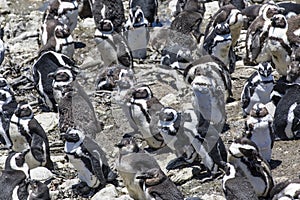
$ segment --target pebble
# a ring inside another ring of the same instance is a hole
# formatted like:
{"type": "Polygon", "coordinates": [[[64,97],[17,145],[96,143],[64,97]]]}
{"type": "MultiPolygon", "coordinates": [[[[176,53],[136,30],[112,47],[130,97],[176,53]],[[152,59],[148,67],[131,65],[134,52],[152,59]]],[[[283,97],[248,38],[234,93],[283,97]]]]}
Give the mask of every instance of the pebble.
{"type": "Polygon", "coordinates": [[[50,179],[54,177],[54,175],[51,171],[44,167],[38,167],[30,170],[30,175],[31,179],[42,181],[45,181],[50,179]]]}
{"type": "Polygon", "coordinates": [[[102,189],[93,196],[91,200],[100,200],[98,199],[105,200],[111,200],[115,199],[118,195],[117,191],[114,185],[110,184],[109,184],[107,185],[106,186],[106,187],[102,189]]]}

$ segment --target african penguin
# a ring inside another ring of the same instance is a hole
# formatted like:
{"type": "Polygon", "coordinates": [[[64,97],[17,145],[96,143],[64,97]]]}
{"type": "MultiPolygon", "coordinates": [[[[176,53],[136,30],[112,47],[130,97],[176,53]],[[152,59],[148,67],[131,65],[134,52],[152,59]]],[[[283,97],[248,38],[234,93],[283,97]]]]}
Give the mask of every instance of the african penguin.
{"type": "Polygon", "coordinates": [[[255,103],[250,113],[250,117],[247,120],[245,124],[246,133],[246,137],[248,138],[256,144],[259,150],[259,152],[262,158],[269,162],[271,161],[272,148],[273,148],[275,136],[273,130],[272,126],[273,124],[273,118],[269,113],[265,105],[261,103],[255,103]]]}
{"type": "Polygon", "coordinates": [[[287,180],[279,183],[275,185],[271,191],[270,196],[272,199],[273,200],[281,200],[288,199],[286,200],[299,199],[300,197],[300,181],[299,179],[295,179],[293,180],[287,180]]]}
{"type": "Polygon", "coordinates": [[[59,21],[64,24],[69,26],[70,28],[70,32],[73,32],[77,25],[78,9],[78,1],[76,0],[52,0],[49,5],[47,9],[44,14],[44,18],[47,18],[47,15],[52,15],[56,16],[59,21]]]}
{"type": "Polygon", "coordinates": [[[299,133],[300,107],[300,98],[299,100],[300,85],[298,84],[282,84],[281,86],[283,87],[285,92],[283,96],[281,98],[278,103],[275,111],[274,118],[273,126],[275,135],[281,139],[295,139],[300,137],[299,133]]]}
{"type": "Polygon", "coordinates": [[[123,181],[126,187],[131,198],[136,199],[147,199],[143,189],[141,179],[137,179],[137,176],[143,172],[153,168],[160,168],[160,167],[154,157],[147,153],[146,153],[139,148],[136,142],[133,137],[125,137],[116,145],[119,150],[119,154],[116,160],[116,166],[117,170],[123,181]]]}
{"type": "Polygon", "coordinates": [[[51,200],[49,189],[46,184],[41,182],[41,181],[34,180],[30,180],[29,183],[29,193],[28,200],[51,200]]]}
{"type": "Polygon", "coordinates": [[[33,111],[30,105],[26,102],[19,102],[19,103],[15,111],[13,116],[11,117],[9,129],[9,138],[11,142],[11,147],[10,147],[13,151],[25,153],[25,158],[28,165],[30,169],[40,166],[44,166],[51,170],[54,168],[53,164],[50,158],[50,151],[49,142],[46,134],[43,128],[34,117],[33,111]]]}
{"type": "Polygon", "coordinates": [[[63,67],[70,68],[76,70],[76,67],[77,68],[75,64],[71,59],[64,55],[53,51],[49,51],[42,54],[33,65],[32,69],[33,73],[34,86],[38,92],[42,99],[44,110],[52,111],[57,112],[57,103],[53,95],[53,86],[52,88],[53,77],[52,77],[48,75],[56,71],[59,67],[63,67]]]}
{"type": "Polygon", "coordinates": [[[64,133],[70,128],[74,127],[83,130],[84,134],[88,136],[93,139],[101,132],[102,128],[102,123],[98,121],[93,104],[92,104],[88,95],[85,91],[83,87],[76,81],[76,76],[77,72],[69,68],[58,68],[55,72],[50,75],[53,77],[53,83],[52,83],[54,98],[58,104],[59,122],[59,127],[60,133],[64,133]]]}
{"type": "Polygon", "coordinates": [[[255,192],[258,197],[268,197],[271,189],[273,188],[274,184],[270,168],[266,161],[263,160],[259,154],[259,150],[255,143],[248,139],[244,137],[243,138],[239,138],[234,141],[229,147],[228,162],[234,166],[235,168],[239,168],[244,173],[246,177],[250,182],[253,187],[255,192]]]}
{"type": "Polygon", "coordinates": [[[92,8],[92,2],[89,0],[81,0],[79,1],[78,10],[78,16],[82,19],[89,18],[93,17],[92,8]]]}
{"type": "Polygon", "coordinates": [[[270,96],[273,89],[274,83],[274,79],[272,73],[272,67],[270,63],[268,62],[262,62],[257,66],[257,70],[249,77],[244,85],[241,95],[241,105],[242,103],[243,116],[246,117],[250,112],[252,108],[255,103],[261,103],[266,104],[271,101],[270,96]]]}
{"type": "Polygon", "coordinates": [[[204,1],[194,0],[177,0],[175,7],[175,10],[172,10],[172,16],[176,17],[179,14],[183,11],[196,11],[201,13],[204,14],[205,10],[205,3],[204,1]]]}
{"type": "Polygon", "coordinates": [[[237,167],[237,168],[233,165],[229,163],[225,163],[225,175],[223,176],[222,183],[222,188],[224,193],[227,200],[250,200],[248,199],[254,200],[258,200],[258,198],[255,192],[253,187],[250,182],[241,170],[241,169],[237,167]]]}
{"type": "Polygon", "coordinates": [[[129,85],[127,86],[128,82],[127,84],[126,81],[122,82],[122,79],[125,74],[133,77],[133,70],[132,70],[121,65],[114,65],[110,67],[104,67],[99,70],[99,72],[96,83],[96,90],[106,90],[111,91],[116,90],[118,85],[119,85],[124,88],[128,87],[132,87],[129,85]]]}
{"type": "Polygon", "coordinates": [[[29,168],[25,161],[25,157],[22,153],[10,152],[5,162],[5,166],[4,170],[1,171],[0,182],[1,189],[0,198],[1,199],[13,200],[18,199],[27,199],[27,198],[29,194],[27,189],[26,179],[30,178],[29,175],[29,168]]]}
{"type": "Polygon", "coordinates": [[[99,22],[99,26],[96,30],[94,35],[97,47],[101,55],[100,55],[104,63],[104,66],[109,66],[113,64],[121,64],[127,67],[132,68],[133,68],[133,61],[132,52],[126,40],[123,35],[120,34],[115,32],[115,29],[113,23],[109,20],[104,19],[99,22]]]}
{"type": "Polygon", "coordinates": [[[184,200],[183,194],[179,191],[175,184],[169,179],[160,168],[154,168],[143,171],[135,178],[140,179],[143,181],[143,190],[145,194],[146,198],[146,200],[184,200]]]}
{"type": "Polygon", "coordinates": [[[150,37],[148,27],[147,29],[148,23],[148,22],[144,15],[143,11],[140,7],[136,6],[138,7],[134,7],[129,10],[129,17],[125,25],[124,26],[125,30],[124,35],[127,40],[130,50],[131,48],[133,58],[141,59],[145,59],[147,55],[147,45],[150,37]]]}
{"type": "Polygon", "coordinates": [[[107,182],[112,181],[110,178],[116,178],[111,176],[113,173],[108,165],[108,161],[106,157],[106,154],[96,142],[87,136],[85,136],[83,132],[77,129],[69,129],[66,133],[61,135],[65,142],[64,150],[66,154],[68,159],[72,164],[78,173],[78,178],[90,188],[96,190],[105,186],[107,182]]]}
{"type": "Polygon", "coordinates": [[[242,1],[238,0],[218,0],[218,4],[220,8],[226,5],[230,4],[234,5],[237,9],[241,11],[247,7],[249,6],[249,2],[245,0],[240,0],[242,1]]]}
{"type": "Polygon", "coordinates": [[[267,3],[259,12],[259,14],[255,19],[250,25],[247,30],[246,39],[246,55],[243,61],[245,65],[256,65],[261,62],[270,60],[271,58],[267,51],[266,46],[266,41],[268,37],[269,29],[269,28],[271,24],[271,18],[276,14],[280,13],[280,8],[275,4],[271,3],[271,4],[267,3]]]}
{"type": "Polygon", "coordinates": [[[154,95],[152,91],[149,86],[145,85],[136,85],[128,91],[128,94],[126,98],[126,105],[129,112],[125,112],[127,118],[130,123],[134,127],[132,127],[136,133],[140,134],[147,143],[149,147],[154,149],[158,149],[165,146],[164,141],[162,137],[159,132],[157,125],[158,119],[158,115],[159,111],[164,107],[154,95]]]}
{"type": "MultiPolygon", "coordinates": [[[[198,117],[193,108],[185,110],[182,114],[178,112],[172,108],[168,107],[164,107],[161,111],[159,115],[159,126],[161,134],[169,148],[176,152],[177,156],[181,156],[187,163],[192,163],[198,155],[201,159],[208,172],[209,178],[214,178],[217,174],[219,168],[223,168],[222,162],[226,161],[227,157],[226,149],[221,138],[219,136],[219,132],[206,120],[201,116],[198,117]]],[[[175,162],[169,162],[166,168],[169,170],[178,167],[175,159],[175,162]]]]}
{"type": "Polygon", "coordinates": [[[93,3],[92,10],[95,23],[96,27],[100,32],[104,31],[105,32],[106,31],[101,28],[103,25],[103,21],[109,21],[112,25],[114,27],[114,31],[116,31],[116,33],[121,33],[123,29],[123,25],[124,25],[126,21],[124,13],[124,9],[122,0],[117,0],[113,1],[109,0],[94,0],[93,3]]]}
{"type": "Polygon", "coordinates": [[[147,26],[151,26],[156,24],[157,23],[158,23],[157,13],[158,7],[158,1],[156,0],[130,0],[129,3],[129,8],[130,10],[135,9],[139,6],[146,19],[149,24],[147,24],[147,26]]]}

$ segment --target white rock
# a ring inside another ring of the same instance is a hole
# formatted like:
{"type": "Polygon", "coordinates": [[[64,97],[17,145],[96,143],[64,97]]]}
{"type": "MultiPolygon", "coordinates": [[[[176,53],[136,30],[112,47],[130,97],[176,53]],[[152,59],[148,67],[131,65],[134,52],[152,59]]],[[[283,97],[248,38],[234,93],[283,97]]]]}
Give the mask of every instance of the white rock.
{"type": "Polygon", "coordinates": [[[128,195],[123,195],[117,198],[114,199],[116,200],[134,200],[128,195]]]}
{"type": "Polygon", "coordinates": [[[169,105],[178,103],[178,102],[177,98],[175,94],[169,93],[171,94],[168,94],[160,99],[160,102],[164,105],[169,105]]]}
{"type": "Polygon", "coordinates": [[[0,169],[4,169],[5,163],[7,156],[2,156],[4,155],[0,156],[0,169]]]}
{"type": "Polygon", "coordinates": [[[201,197],[201,199],[210,200],[226,200],[226,198],[222,196],[213,194],[209,195],[210,194],[205,194],[205,195],[201,197]]]}
{"type": "Polygon", "coordinates": [[[58,115],[57,113],[49,112],[45,112],[47,113],[42,113],[35,115],[36,120],[39,122],[44,129],[46,133],[55,129],[58,124],[58,115]]]}
{"type": "Polygon", "coordinates": [[[193,177],[193,168],[185,168],[178,170],[177,172],[177,169],[175,173],[174,171],[173,174],[170,178],[174,183],[179,184],[180,184],[189,180],[193,177]]]}
{"type": "Polygon", "coordinates": [[[71,189],[73,185],[77,184],[81,181],[79,179],[75,178],[76,179],[71,179],[67,180],[58,187],[59,189],[63,189],[66,190],[71,189]]]}
{"type": "Polygon", "coordinates": [[[42,181],[45,181],[50,179],[54,177],[54,175],[51,171],[44,167],[38,167],[30,170],[30,175],[31,179],[42,181]]]}
{"type": "Polygon", "coordinates": [[[114,185],[110,184],[107,185],[107,186],[98,192],[93,196],[91,200],[100,200],[98,199],[105,200],[111,200],[115,199],[118,195],[118,194],[114,185]]]}
{"type": "Polygon", "coordinates": [[[83,28],[87,28],[94,29],[95,25],[94,19],[92,18],[87,18],[83,20],[79,23],[79,26],[83,28]]]}

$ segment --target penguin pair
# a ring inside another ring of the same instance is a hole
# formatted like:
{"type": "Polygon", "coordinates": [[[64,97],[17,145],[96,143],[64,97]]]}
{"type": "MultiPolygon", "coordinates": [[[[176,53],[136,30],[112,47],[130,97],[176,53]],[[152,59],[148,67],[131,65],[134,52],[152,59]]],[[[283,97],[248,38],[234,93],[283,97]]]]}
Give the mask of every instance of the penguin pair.
{"type": "Polygon", "coordinates": [[[299,199],[300,197],[300,181],[299,179],[296,179],[292,180],[287,180],[279,183],[275,185],[271,191],[270,195],[273,200],[282,200],[287,199],[285,200],[299,199]]]}
{"type": "Polygon", "coordinates": [[[164,141],[162,137],[159,132],[157,125],[158,121],[158,114],[163,107],[163,106],[155,96],[154,96],[152,91],[149,86],[145,85],[135,85],[134,87],[128,90],[126,97],[124,108],[124,112],[129,122],[133,129],[136,133],[141,134],[142,138],[146,141],[149,147],[153,149],[157,149],[161,148],[165,146],[164,141]]]}
{"type": "Polygon", "coordinates": [[[52,88],[53,86],[53,96],[58,105],[59,121],[59,127],[60,133],[65,133],[70,128],[74,127],[83,130],[84,134],[88,136],[94,140],[99,132],[100,133],[102,129],[102,124],[98,120],[93,106],[88,95],[86,93],[82,86],[76,81],[76,76],[78,72],[69,68],[61,68],[57,68],[57,70],[49,75],[53,78],[52,88]]]}
{"type": "Polygon", "coordinates": [[[300,105],[299,107],[300,101],[299,96],[298,94],[300,90],[300,85],[298,84],[280,84],[281,87],[284,92],[284,94],[281,98],[278,103],[275,111],[274,118],[273,126],[275,135],[281,139],[285,140],[288,139],[296,139],[300,137],[299,132],[300,126],[299,128],[300,105]]]}
{"type": "Polygon", "coordinates": [[[53,86],[52,88],[53,77],[49,76],[52,73],[56,71],[59,67],[63,67],[70,68],[76,70],[76,66],[74,62],[68,57],[62,54],[54,52],[55,51],[49,51],[44,53],[43,53],[33,65],[32,69],[33,73],[34,86],[38,92],[42,99],[42,104],[44,104],[40,107],[44,110],[57,112],[58,111],[57,107],[57,103],[54,98],[53,93],[53,86]]]}
{"type": "Polygon", "coordinates": [[[97,78],[96,89],[97,90],[105,90],[112,91],[116,89],[117,89],[117,85],[119,85],[124,88],[126,88],[128,87],[128,89],[132,86],[128,85],[127,87],[127,83],[126,82],[120,83],[124,77],[125,76],[131,76],[133,80],[133,71],[121,65],[113,65],[113,66],[100,69],[100,71],[97,78]]]}
{"type": "Polygon", "coordinates": [[[251,184],[255,192],[258,197],[268,198],[271,190],[274,185],[273,179],[271,174],[271,170],[269,166],[265,160],[261,158],[260,153],[259,155],[259,150],[256,144],[247,138],[243,137],[244,138],[239,138],[234,141],[230,146],[228,152],[229,152],[228,157],[228,162],[233,165],[236,169],[239,168],[243,172],[245,176],[251,184]]]}
{"type": "MultiPolygon", "coordinates": [[[[204,36],[204,43],[211,43],[211,41],[214,37],[210,36],[216,34],[216,26],[218,25],[225,28],[226,24],[228,24],[230,31],[229,30],[231,37],[232,42],[230,46],[230,51],[231,52],[226,55],[229,62],[224,63],[228,66],[231,73],[234,71],[235,65],[235,60],[236,58],[235,53],[233,48],[235,47],[238,41],[243,24],[243,18],[241,12],[234,6],[230,4],[222,7],[215,13],[207,25],[206,28],[204,36]]],[[[224,36],[223,40],[220,38],[214,42],[216,43],[220,43],[220,47],[222,47],[222,42],[226,46],[228,42],[228,38],[224,36]]],[[[224,30],[223,29],[223,34],[221,34],[217,32],[217,35],[224,35],[224,30]]],[[[219,58],[221,61],[223,56],[219,58]]],[[[205,45],[204,45],[204,49],[205,49],[205,45]]]]}
{"type": "Polygon", "coordinates": [[[268,36],[269,32],[269,28],[271,24],[271,19],[274,15],[278,14],[282,11],[281,10],[276,4],[272,3],[267,3],[262,6],[262,7],[259,12],[259,14],[255,19],[250,25],[247,30],[246,39],[246,55],[243,60],[245,65],[252,65],[250,66],[256,65],[261,62],[268,61],[272,60],[271,59],[270,55],[269,55],[266,47],[266,43],[268,36]]]}
{"type": "Polygon", "coordinates": [[[0,184],[1,188],[0,199],[15,200],[15,199],[24,200],[30,199],[31,200],[41,200],[39,199],[47,200],[51,200],[48,187],[43,183],[39,181],[34,180],[30,180],[29,173],[29,168],[25,161],[25,157],[23,153],[10,152],[6,160],[4,170],[2,170],[0,178],[0,184]]]}
{"type": "Polygon", "coordinates": [[[256,144],[259,150],[259,152],[262,158],[269,162],[271,161],[272,148],[273,148],[275,136],[274,133],[272,126],[273,126],[273,118],[269,113],[265,105],[261,103],[255,103],[250,113],[250,117],[247,120],[245,124],[246,136],[248,138],[256,144]]]}
{"type": "Polygon", "coordinates": [[[258,198],[256,194],[252,185],[243,172],[239,167],[235,167],[235,166],[229,163],[226,163],[224,168],[225,174],[223,177],[222,182],[222,188],[224,193],[227,200],[250,200],[248,199],[254,200],[258,200],[258,198]]]}
{"type": "MultiPolygon", "coordinates": [[[[186,110],[182,113],[178,112],[172,108],[168,107],[162,109],[159,116],[159,127],[163,138],[168,147],[178,154],[176,155],[181,157],[178,158],[183,158],[185,162],[192,163],[198,155],[200,159],[201,159],[208,172],[208,178],[202,181],[210,180],[208,179],[215,178],[218,174],[218,169],[222,169],[224,167],[222,162],[226,162],[227,156],[226,149],[221,138],[219,136],[219,132],[210,123],[201,116],[197,115],[193,109],[186,110]]],[[[167,167],[168,170],[173,169],[178,167],[179,163],[174,162],[170,162],[167,167]]]]}
{"type": "Polygon", "coordinates": [[[77,171],[78,173],[78,177],[81,182],[73,188],[81,195],[85,196],[89,196],[93,192],[97,192],[101,188],[105,186],[107,182],[111,182],[116,178],[114,174],[108,164],[108,161],[105,153],[96,142],[87,136],[85,136],[81,130],[75,129],[70,128],[66,133],[61,135],[65,142],[64,150],[68,159],[77,171]]]}
{"type": "Polygon", "coordinates": [[[119,174],[122,179],[124,184],[126,187],[131,198],[136,199],[147,199],[150,195],[143,186],[142,176],[138,180],[138,176],[147,171],[151,169],[156,168],[161,169],[154,157],[140,149],[137,144],[134,138],[125,136],[127,137],[122,138],[120,142],[115,145],[119,148],[119,153],[118,157],[116,161],[116,167],[119,174]]]}
{"type": "Polygon", "coordinates": [[[196,112],[201,113],[205,119],[211,122],[216,127],[218,131],[222,131],[224,124],[226,120],[225,103],[230,96],[232,96],[231,87],[231,79],[228,71],[225,65],[221,61],[216,58],[212,56],[207,55],[189,65],[185,70],[184,75],[186,82],[190,84],[193,92],[193,101],[194,107],[196,112]]]}
{"type": "Polygon", "coordinates": [[[246,117],[250,112],[252,108],[255,103],[261,103],[266,104],[271,101],[271,97],[270,96],[273,89],[274,83],[274,78],[272,74],[272,67],[270,63],[271,62],[262,62],[264,63],[260,63],[257,67],[257,70],[249,77],[244,85],[241,95],[241,105],[242,103],[243,116],[246,117]]]}
{"type": "Polygon", "coordinates": [[[26,162],[30,169],[40,166],[44,166],[52,171],[54,167],[53,163],[50,158],[50,151],[49,142],[46,133],[43,128],[34,117],[33,111],[30,105],[25,102],[20,102],[11,118],[9,127],[8,138],[10,139],[11,145],[9,148],[16,152],[21,152],[25,153],[25,158],[26,162]]]}

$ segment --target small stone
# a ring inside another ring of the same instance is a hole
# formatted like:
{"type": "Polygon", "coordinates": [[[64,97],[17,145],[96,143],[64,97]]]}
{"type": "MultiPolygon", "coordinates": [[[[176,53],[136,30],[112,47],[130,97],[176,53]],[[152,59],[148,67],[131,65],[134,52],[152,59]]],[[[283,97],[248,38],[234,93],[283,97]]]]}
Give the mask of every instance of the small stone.
{"type": "Polygon", "coordinates": [[[98,192],[93,196],[91,200],[100,200],[98,199],[105,200],[111,200],[115,199],[118,195],[118,194],[114,185],[110,184],[107,185],[107,186],[98,192]]]}
{"type": "Polygon", "coordinates": [[[169,93],[171,94],[168,94],[160,99],[160,102],[164,105],[166,105],[177,104],[178,102],[177,98],[175,94],[169,93]]]}

